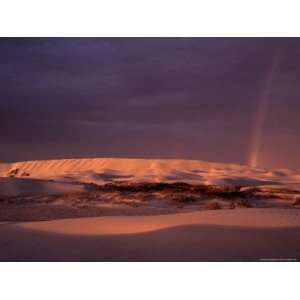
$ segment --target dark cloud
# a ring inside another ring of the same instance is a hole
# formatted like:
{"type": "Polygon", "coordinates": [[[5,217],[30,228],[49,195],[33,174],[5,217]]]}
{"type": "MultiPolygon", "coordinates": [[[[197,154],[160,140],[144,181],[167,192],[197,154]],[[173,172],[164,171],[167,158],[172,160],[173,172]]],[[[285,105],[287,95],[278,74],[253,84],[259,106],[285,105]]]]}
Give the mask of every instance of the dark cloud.
{"type": "Polygon", "coordinates": [[[257,104],[265,87],[265,80],[277,50],[281,51],[281,61],[275,77],[270,95],[270,102],[263,133],[264,141],[260,161],[264,166],[289,166],[300,167],[300,160],[297,154],[300,138],[298,134],[300,127],[299,77],[300,39],[207,38],[7,38],[0,38],[0,135],[1,141],[0,160],[15,160],[68,157],[99,156],[154,157],[190,158],[243,163],[247,161],[251,130],[257,104]],[[272,139],[276,145],[276,150],[272,145],[272,139]],[[276,155],[282,158],[278,161],[276,155]]]}

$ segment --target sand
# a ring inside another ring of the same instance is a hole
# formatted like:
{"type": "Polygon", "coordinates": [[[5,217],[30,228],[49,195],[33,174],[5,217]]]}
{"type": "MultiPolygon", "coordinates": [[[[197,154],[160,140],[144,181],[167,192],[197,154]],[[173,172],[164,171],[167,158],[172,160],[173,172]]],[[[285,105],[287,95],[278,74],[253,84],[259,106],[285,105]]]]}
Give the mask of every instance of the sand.
{"type": "Polygon", "coordinates": [[[66,193],[79,192],[83,190],[83,188],[81,185],[64,182],[54,182],[47,180],[32,179],[26,178],[27,179],[19,178],[10,178],[0,177],[0,196],[24,195],[33,194],[62,194],[66,193]]]}
{"type": "Polygon", "coordinates": [[[285,169],[277,170],[266,170],[253,168],[243,165],[206,162],[198,160],[134,159],[108,158],[96,158],[92,159],[69,159],[19,162],[7,164],[0,164],[0,176],[5,177],[9,176],[22,177],[26,176],[31,178],[72,182],[91,182],[99,184],[114,180],[140,181],[169,182],[183,181],[194,184],[238,185],[249,186],[257,185],[262,186],[276,186],[300,189],[300,170],[289,170],[285,169]]]}
{"type": "Polygon", "coordinates": [[[0,261],[7,261],[229,261],[284,260],[296,260],[300,258],[300,210],[290,209],[242,209],[238,210],[204,211],[193,213],[160,216],[126,217],[103,217],[59,220],[53,221],[21,223],[1,223],[0,228],[0,261]]]}
{"type": "MultiPolygon", "coordinates": [[[[73,192],[83,189],[81,183],[91,183],[102,184],[115,181],[144,182],[184,182],[192,184],[240,185],[244,188],[251,186],[267,187],[272,194],[272,187],[300,190],[300,170],[266,170],[233,164],[224,164],[190,160],[162,160],[139,159],[96,158],[21,162],[0,164],[0,199],[4,210],[3,220],[12,220],[0,223],[0,261],[237,261],[294,260],[300,259],[300,211],[293,203],[292,195],[274,193],[271,204],[279,208],[242,208],[207,211],[198,211],[199,207],[195,207],[193,212],[162,215],[133,216],[118,207],[118,215],[110,215],[93,197],[77,201],[73,192]],[[91,203],[94,203],[101,217],[89,217],[77,218],[87,209],[86,216],[90,216],[91,203]],[[32,222],[33,209],[44,221],[32,222]],[[16,222],[16,211],[24,213],[18,216],[22,222],[16,222]],[[15,199],[1,195],[17,195],[15,199]],[[62,219],[70,216],[77,217],[70,219],[62,219]],[[37,195],[25,197],[27,193],[37,195]],[[62,198],[55,194],[63,194],[62,198]]],[[[256,205],[267,206],[261,199],[250,199],[256,205]]],[[[137,211],[132,204],[131,212],[137,211]]],[[[130,195],[127,201],[134,201],[130,195]]],[[[100,199],[104,195],[95,195],[100,199]]]]}
{"type": "Polygon", "coordinates": [[[150,216],[111,216],[71,219],[37,222],[21,223],[17,225],[23,228],[63,234],[84,235],[108,235],[129,234],[149,232],[178,226],[195,225],[241,226],[252,228],[266,228],[295,227],[300,226],[300,209],[243,209],[229,210],[203,211],[188,213],[150,216]]]}

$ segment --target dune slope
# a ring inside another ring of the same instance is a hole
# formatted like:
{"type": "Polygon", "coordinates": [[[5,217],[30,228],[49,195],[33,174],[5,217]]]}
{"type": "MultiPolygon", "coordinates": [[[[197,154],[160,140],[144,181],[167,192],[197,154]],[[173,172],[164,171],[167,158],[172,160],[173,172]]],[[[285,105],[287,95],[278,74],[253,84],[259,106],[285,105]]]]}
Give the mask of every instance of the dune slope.
{"type": "Polygon", "coordinates": [[[244,165],[216,163],[193,160],[140,159],[102,158],[96,158],[92,159],[71,159],[36,161],[31,161],[0,164],[0,177],[20,177],[50,180],[56,180],[72,182],[91,182],[99,184],[116,180],[129,181],[139,181],[170,182],[181,181],[196,184],[237,185],[254,186],[252,185],[267,186],[283,186],[293,188],[299,188],[300,184],[300,170],[270,170],[254,169],[244,165]]]}
{"type": "Polygon", "coordinates": [[[144,217],[129,217],[89,218],[44,222],[22,223],[0,223],[0,261],[241,261],[290,260],[294,261],[300,259],[300,240],[299,211],[291,210],[275,210],[253,209],[242,211],[231,211],[227,210],[210,212],[201,212],[193,214],[144,217]]]}
{"type": "Polygon", "coordinates": [[[201,211],[189,213],[164,215],[146,216],[110,216],[86,218],[71,219],[37,222],[31,222],[21,223],[17,226],[24,228],[64,234],[87,235],[103,235],[140,233],[154,231],[167,228],[185,225],[208,225],[231,226],[238,226],[256,228],[261,228],[300,227],[300,210],[286,209],[255,209],[233,210],[205,211],[201,211]]]}

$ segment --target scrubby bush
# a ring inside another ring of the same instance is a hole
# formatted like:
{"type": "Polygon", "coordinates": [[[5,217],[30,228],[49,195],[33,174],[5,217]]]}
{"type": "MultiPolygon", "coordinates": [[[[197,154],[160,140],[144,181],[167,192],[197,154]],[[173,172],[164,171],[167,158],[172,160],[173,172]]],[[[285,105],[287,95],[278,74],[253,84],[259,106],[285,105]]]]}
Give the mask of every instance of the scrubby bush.
{"type": "Polygon", "coordinates": [[[252,206],[250,202],[246,199],[239,199],[235,202],[235,206],[245,208],[251,208],[252,206]]]}
{"type": "Polygon", "coordinates": [[[172,198],[173,201],[184,204],[185,203],[192,203],[196,201],[195,197],[194,197],[190,195],[183,195],[185,194],[178,195],[174,194],[176,195],[172,198]]]}
{"type": "Polygon", "coordinates": [[[296,198],[293,204],[295,206],[300,206],[300,197],[296,198]]]}
{"type": "Polygon", "coordinates": [[[231,209],[235,209],[236,207],[235,203],[234,202],[230,202],[229,207],[227,208],[231,209]]]}
{"type": "Polygon", "coordinates": [[[206,209],[215,210],[221,209],[221,204],[220,206],[219,202],[215,201],[210,201],[212,202],[208,202],[205,206],[206,209]]]}

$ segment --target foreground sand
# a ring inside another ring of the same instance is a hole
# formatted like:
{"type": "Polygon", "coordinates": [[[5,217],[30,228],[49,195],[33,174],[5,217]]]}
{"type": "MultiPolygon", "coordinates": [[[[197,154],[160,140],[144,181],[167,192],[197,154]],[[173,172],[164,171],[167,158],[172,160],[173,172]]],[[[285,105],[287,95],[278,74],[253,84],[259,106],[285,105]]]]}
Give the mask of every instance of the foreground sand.
{"type": "Polygon", "coordinates": [[[1,223],[0,228],[0,261],[7,261],[237,261],[287,259],[300,259],[300,210],[296,209],[241,209],[235,210],[201,211],[192,213],[158,216],[129,216],[70,219],[40,222],[16,223],[1,223]]]}

